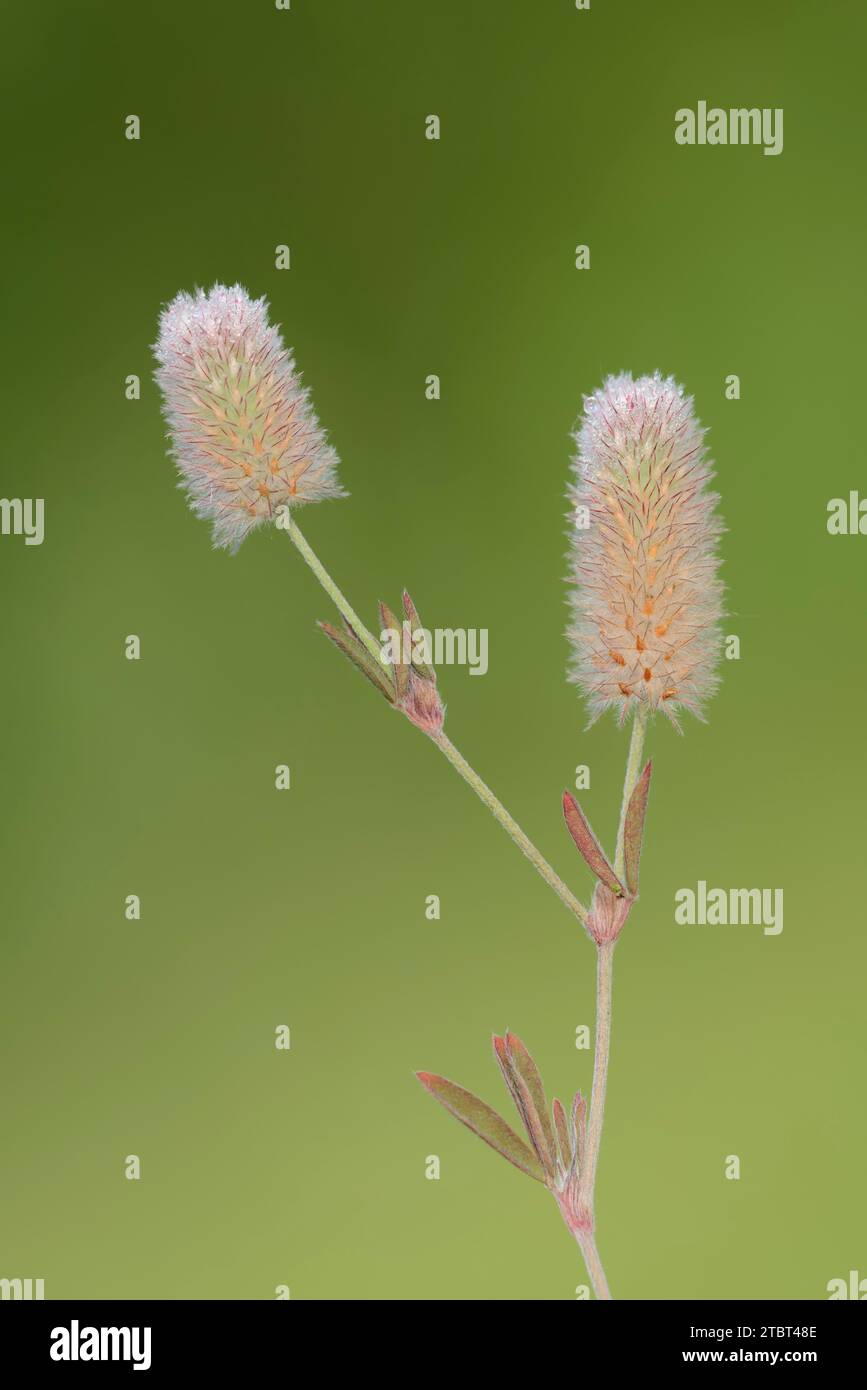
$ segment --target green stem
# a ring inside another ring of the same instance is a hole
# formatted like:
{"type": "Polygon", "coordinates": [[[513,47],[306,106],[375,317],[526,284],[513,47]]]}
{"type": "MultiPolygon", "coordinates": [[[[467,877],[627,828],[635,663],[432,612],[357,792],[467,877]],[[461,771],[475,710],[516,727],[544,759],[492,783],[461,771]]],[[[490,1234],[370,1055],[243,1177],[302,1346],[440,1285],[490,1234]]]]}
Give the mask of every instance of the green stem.
{"type": "MultiPolygon", "coordinates": [[[[590,1228],[576,1234],[597,1299],[607,1299],[611,1296],[593,1232],[596,1172],[602,1131],[610,1045],[614,942],[598,946],[597,965],[597,1004],[594,1067],[584,1158],[580,1179],[581,1201],[590,1217],[590,1228]]],[[[430,735],[445,757],[471,787],[558,897],[582,924],[586,924],[588,912],[551,867],[508,811],[442,731],[430,735]]],[[[385,667],[382,650],[305,539],[291,514],[286,528],[293,543],[345,619],[371,655],[385,667]]],[[[629,748],[615,858],[615,868],[621,879],[624,872],[624,832],[627,806],[638,777],[649,711],[643,703],[635,714],[629,748]]]]}
{"type": "Polygon", "coordinates": [[[615,869],[618,876],[622,879],[625,871],[625,851],[624,842],[625,822],[629,801],[640,774],[643,749],[649,718],[649,705],[641,702],[634,717],[627,760],[616,848],[615,869]]]}
{"type": "Polygon", "coordinates": [[[383,659],[381,648],[363,623],[302,534],[290,512],[286,528],[293,543],[347,622],[358,636],[368,651],[377,661],[388,669],[383,659]]]}
{"type": "MultiPolygon", "coordinates": [[[[587,910],[562,881],[494,794],[476,773],[443,732],[430,736],[464,779],[473,789],[517,845],[561,900],[582,924],[587,922],[587,910]]],[[[356,633],[372,656],[389,670],[383,659],[381,649],[303,536],[291,513],[286,528],[293,543],[345,619],[356,633]]]]}
{"type": "Polygon", "coordinates": [[[429,736],[492,813],[514,842],[570,911],[584,924],[588,915],[587,910],[559,877],[491,790],[472,768],[443,731],[429,736]]]}
{"type": "Polygon", "coordinates": [[[612,1297],[593,1233],[583,1232],[576,1233],[576,1238],[581,1249],[594,1292],[598,1300],[611,1300],[612,1297]]]}
{"type": "MultiPolygon", "coordinates": [[[[592,1232],[595,1226],[595,1184],[602,1133],[610,1051],[613,981],[614,940],[597,945],[597,984],[594,1065],[584,1158],[579,1180],[580,1201],[590,1218],[592,1232]]],[[[615,867],[618,877],[623,877],[625,864],[624,839],[626,813],[629,801],[639,776],[644,743],[649,717],[649,706],[641,703],[634,718],[629,746],[616,848],[615,867]]],[[[589,1252],[581,1245],[597,1298],[611,1298],[596,1247],[591,1236],[589,1252]]]]}
{"type": "Polygon", "coordinates": [[[596,1171],[601,1140],[610,1048],[614,942],[605,942],[597,946],[596,1022],[593,1077],[585,1146],[584,1162],[580,1176],[581,1203],[593,1217],[596,1171]]]}

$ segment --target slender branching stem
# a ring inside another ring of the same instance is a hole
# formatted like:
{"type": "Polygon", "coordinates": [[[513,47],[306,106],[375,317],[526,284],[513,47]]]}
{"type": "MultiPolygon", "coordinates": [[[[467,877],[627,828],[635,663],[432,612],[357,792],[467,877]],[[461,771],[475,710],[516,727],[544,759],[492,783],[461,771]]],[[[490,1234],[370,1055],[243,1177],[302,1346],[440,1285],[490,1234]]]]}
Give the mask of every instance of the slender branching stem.
{"type": "MultiPolygon", "coordinates": [[[[610,1293],[592,1233],[595,1225],[595,1183],[602,1132],[610,1050],[614,952],[615,942],[611,941],[597,945],[597,986],[594,1064],[584,1160],[579,1181],[580,1202],[590,1221],[591,1239],[579,1239],[594,1289],[598,1298],[611,1298],[610,1293]]],[[[648,705],[641,704],[634,718],[629,746],[616,848],[615,863],[616,872],[622,877],[624,872],[624,836],[626,812],[631,794],[638,780],[649,713],[648,705]]]]}
{"type": "Polygon", "coordinates": [[[324,589],[329,595],[346,621],[355,632],[368,651],[376,660],[385,665],[380,645],[362,622],[344,595],[302,534],[290,512],[286,528],[291,540],[324,589]]]}
{"type": "Polygon", "coordinates": [[[645,737],[649,720],[649,705],[641,702],[634,717],[627,760],[616,848],[615,868],[618,875],[622,880],[625,870],[625,859],[624,838],[626,815],[630,798],[640,775],[645,737]]]}
{"type": "MultiPolygon", "coordinates": [[[[580,1201],[590,1225],[575,1232],[597,1299],[612,1298],[594,1236],[595,1181],[602,1130],[610,1045],[614,942],[604,943],[597,947],[597,997],[594,1066],[584,1158],[580,1179],[580,1201]]],[[[584,925],[589,912],[556,873],[507,810],[444,732],[430,733],[430,738],[472,789],[568,909],[584,925]]],[[[343,616],[372,656],[385,665],[381,648],[316,555],[290,515],[287,528],[291,540],[343,616]]],[[[634,718],[629,748],[614,865],[619,876],[624,874],[624,834],[626,810],[639,773],[648,716],[648,707],[642,703],[634,718]]]]}
{"type": "Polygon", "coordinates": [[[576,1235],[596,1297],[600,1300],[611,1300],[612,1296],[598,1251],[593,1233],[580,1231],[576,1235]]]}
{"type": "Polygon", "coordinates": [[[452,765],[472,788],[516,844],[565,905],[584,924],[587,918],[587,910],[560,878],[491,790],[472,768],[443,731],[429,735],[452,765]]]}
{"type": "Polygon", "coordinates": [[[593,1215],[596,1172],[602,1131],[610,1045],[614,942],[606,942],[597,946],[596,1011],[596,1023],[593,1078],[586,1133],[584,1163],[580,1177],[580,1190],[581,1204],[589,1214],[593,1215]]]}
{"type": "MultiPolygon", "coordinates": [[[[561,900],[582,924],[586,922],[587,910],[560,878],[499,800],[477,774],[444,733],[430,735],[452,765],[473,789],[513,840],[561,900]]],[[[290,538],[338,609],[371,654],[385,666],[381,649],[304,537],[290,513],[287,529],[290,538]]]]}

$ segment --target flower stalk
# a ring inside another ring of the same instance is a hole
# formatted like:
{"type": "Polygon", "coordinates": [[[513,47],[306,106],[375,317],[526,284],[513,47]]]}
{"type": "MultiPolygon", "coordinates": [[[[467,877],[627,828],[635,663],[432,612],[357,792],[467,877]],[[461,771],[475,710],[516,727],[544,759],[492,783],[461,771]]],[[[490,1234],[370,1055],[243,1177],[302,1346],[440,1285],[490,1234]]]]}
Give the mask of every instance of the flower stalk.
{"type": "MultiPolygon", "coordinates": [[[[588,910],[566,885],[501,802],[442,730],[430,732],[430,737],[449,762],[488,808],[498,822],[571,913],[584,925],[588,916],[588,910]]],[[[285,527],[295,547],[372,657],[384,665],[381,646],[377,643],[303,535],[297,523],[290,514],[285,527]]]]}
{"type": "Polygon", "coordinates": [[[287,512],[287,517],[284,528],[295,547],[315,576],[322,587],[332,600],[351,629],[356,633],[371,657],[376,661],[383,665],[381,647],[358,616],[345,596],[303,535],[291,512],[287,512]]]}
{"type": "MultiPolygon", "coordinates": [[[[582,1199],[591,1215],[594,1211],[595,1183],[603,1123],[610,1049],[615,938],[597,943],[596,1027],[593,1076],[587,1130],[587,1146],[581,1184],[582,1199]]],[[[620,873],[624,872],[624,830],[628,806],[637,782],[647,723],[646,706],[638,709],[633,723],[625,779],[615,864],[620,873]]]]}
{"type": "Polygon", "coordinates": [[[440,732],[431,738],[444,755],[488,808],[510,837],[568,909],[584,925],[588,921],[588,910],[571,891],[544,858],[529,838],[491,790],[473,769],[444,732],[440,732]]]}

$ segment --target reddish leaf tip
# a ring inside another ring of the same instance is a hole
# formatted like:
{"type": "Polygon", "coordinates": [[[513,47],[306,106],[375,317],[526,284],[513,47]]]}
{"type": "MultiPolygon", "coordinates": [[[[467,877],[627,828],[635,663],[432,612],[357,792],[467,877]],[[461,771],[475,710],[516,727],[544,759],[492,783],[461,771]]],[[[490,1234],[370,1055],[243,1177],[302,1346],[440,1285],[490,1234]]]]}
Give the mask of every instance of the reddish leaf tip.
{"type": "Polygon", "coordinates": [[[584,861],[595,875],[611,892],[620,897],[625,895],[625,890],[602,848],[589,822],[580,805],[567,789],[563,794],[562,807],[566,827],[584,861]]]}
{"type": "Polygon", "coordinates": [[[536,1180],[545,1183],[546,1173],[536,1154],[491,1106],[477,1096],[445,1078],[436,1074],[417,1072],[416,1076],[434,1098],[452,1115],[511,1163],[536,1180]]]}
{"type": "Polygon", "coordinates": [[[624,845],[625,875],[630,894],[634,897],[638,895],[640,859],[652,768],[652,760],[648,760],[636,782],[629,799],[624,828],[624,845]]]}

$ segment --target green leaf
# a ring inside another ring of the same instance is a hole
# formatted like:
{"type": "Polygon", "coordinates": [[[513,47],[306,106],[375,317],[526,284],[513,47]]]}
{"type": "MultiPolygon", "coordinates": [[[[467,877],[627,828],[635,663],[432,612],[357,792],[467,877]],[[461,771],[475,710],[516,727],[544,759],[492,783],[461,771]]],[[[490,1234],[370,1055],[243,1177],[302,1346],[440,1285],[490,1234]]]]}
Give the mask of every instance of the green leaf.
{"type": "Polygon", "coordinates": [[[548,1110],[544,1087],[537,1067],[525,1045],[516,1035],[506,1032],[505,1043],[513,1077],[521,1095],[522,1105],[521,1109],[532,1141],[548,1177],[553,1180],[556,1176],[556,1142],[551,1119],[548,1110]]]}
{"type": "Polygon", "coordinates": [[[402,601],[405,615],[414,629],[423,626],[420,619],[417,611],[408,591],[404,590],[402,594],[402,601]]]}
{"type": "Polygon", "coordinates": [[[540,1182],[545,1183],[545,1176],[540,1163],[533,1152],[495,1111],[479,1098],[444,1077],[424,1072],[417,1072],[417,1079],[446,1109],[511,1163],[525,1173],[540,1182]]]}
{"type": "Polygon", "coordinates": [[[578,849],[591,871],[617,896],[624,896],[625,891],[620,881],[605,855],[590,825],[576,800],[567,790],[563,793],[563,812],[567,827],[578,849]]]}
{"type": "Polygon", "coordinates": [[[562,1168],[568,1172],[574,1159],[574,1146],[571,1141],[565,1111],[560,1099],[554,1098],[552,1106],[553,1119],[559,1147],[561,1164],[562,1168]]]}
{"type": "Polygon", "coordinates": [[[407,694],[409,675],[409,665],[401,659],[406,648],[406,637],[405,626],[385,603],[380,602],[379,609],[382,633],[396,634],[400,655],[397,660],[391,662],[398,704],[402,701],[407,694]]]}
{"type": "MultiPolygon", "coordinates": [[[[415,647],[415,635],[419,630],[423,630],[423,625],[411,598],[405,589],[402,596],[404,611],[409,624],[412,651],[415,647]]],[[[432,666],[418,659],[413,656],[412,664],[422,677],[432,683],[436,683],[436,672],[432,666]]]]}
{"type": "Polygon", "coordinates": [[[580,1090],[575,1093],[570,1118],[570,1127],[574,1137],[575,1149],[579,1171],[583,1162],[586,1137],[586,1102],[580,1090]]]}
{"type": "Polygon", "coordinates": [[[378,606],[381,625],[381,632],[380,637],[385,632],[397,634],[398,641],[402,643],[402,624],[390,608],[385,603],[380,602],[378,606]]]}
{"type": "MultiPolygon", "coordinates": [[[[411,664],[407,664],[401,661],[395,668],[395,680],[399,701],[402,701],[409,691],[411,664]]],[[[400,630],[401,634],[401,651],[412,651],[412,640],[406,622],[402,622],[400,630]]]]}
{"type": "Polygon", "coordinates": [[[342,633],[328,622],[320,622],[319,627],[390,703],[394,703],[394,690],[385,668],[375,661],[368,651],[347,626],[347,633],[342,633]]]}
{"type": "Polygon", "coordinates": [[[533,1142],[532,1128],[528,1111],[528,1105],[516,1074],[505,1037],[494,1035],[492,1039],[496,1057],[505,1082],[526,1131],[533,1142]]]}
{"type": "Polygon", "coordinates": [[[639,880],[639,867],[652,766],[652,761],[648,761],[630,796],[624,824],[624,860],[627,885],[631,896],[637,896],[639,880]]]}

